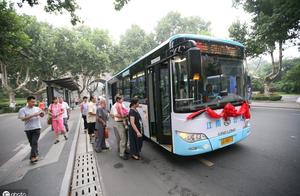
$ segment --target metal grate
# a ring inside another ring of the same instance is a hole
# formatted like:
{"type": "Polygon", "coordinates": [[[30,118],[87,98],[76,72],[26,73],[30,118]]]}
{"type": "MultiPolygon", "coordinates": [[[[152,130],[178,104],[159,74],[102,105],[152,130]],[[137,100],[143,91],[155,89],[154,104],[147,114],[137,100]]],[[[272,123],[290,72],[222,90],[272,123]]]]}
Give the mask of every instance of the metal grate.
{"type": "Polygon", "coordinates": [[[76,159],[73,173],[72,188],[71,195],[74,196],[79,196],[83,195],[92,196],[100,196],[103,194],[102,193],[99,181],[98,173],[96,165],[95,158],[93,152],[89,152],[89,153],[80,154],[76,156],[76,159]]]}

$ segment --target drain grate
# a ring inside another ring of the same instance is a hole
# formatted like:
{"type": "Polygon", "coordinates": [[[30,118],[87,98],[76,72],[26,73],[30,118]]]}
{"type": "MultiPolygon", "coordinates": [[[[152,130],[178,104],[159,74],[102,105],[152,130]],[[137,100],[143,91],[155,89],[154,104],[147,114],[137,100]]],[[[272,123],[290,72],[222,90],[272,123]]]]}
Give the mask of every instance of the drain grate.
{"type": "Polygon", "coordinates": [[[93,152],[89,152],[89,153],[80,154],[76,156],[76,159],[73,173],[72,188],[71,195],[74,196],[79,196],[83,195],[88,196],[100,196],[103,194],[102,193],[99,181],[98,173],[96,165],[95,158],[93,152]]]}

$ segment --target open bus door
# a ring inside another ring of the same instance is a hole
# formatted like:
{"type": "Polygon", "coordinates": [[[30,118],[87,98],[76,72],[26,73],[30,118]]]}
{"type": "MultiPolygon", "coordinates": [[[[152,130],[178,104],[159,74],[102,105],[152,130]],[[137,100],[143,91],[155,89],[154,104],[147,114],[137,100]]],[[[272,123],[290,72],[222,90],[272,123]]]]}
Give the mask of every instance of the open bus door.
{"type": "Polygon", "coordinates": [[[164,63],[156,65],[147,69],[147,87],[148,103],[150,135],[151,139],[161,144],[166,145],[172,145],[171,117],[171,113],[170,78],[169,70],[167,61],[164,63]]]}

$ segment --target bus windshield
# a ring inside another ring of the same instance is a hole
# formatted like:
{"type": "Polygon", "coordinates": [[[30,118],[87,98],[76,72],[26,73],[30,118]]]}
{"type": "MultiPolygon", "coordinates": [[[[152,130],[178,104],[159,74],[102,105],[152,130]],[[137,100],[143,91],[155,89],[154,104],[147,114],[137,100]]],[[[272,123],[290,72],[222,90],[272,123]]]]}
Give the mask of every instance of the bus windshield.
{"type": "Polygon", "coordinates": [[[174,112],[192,112],[208,106],[211,107],[216,107],[228,103],[240,103],[243,99],[244,95],[243,64],[243,60],[235,58],[228,58],[212,55],[205,55],[207,54],[201,56],[202,61],[200,77],[194,78],[188,75],[189,71],[186,57],[177,57],[172,61],[173,71],[174,112]]]}

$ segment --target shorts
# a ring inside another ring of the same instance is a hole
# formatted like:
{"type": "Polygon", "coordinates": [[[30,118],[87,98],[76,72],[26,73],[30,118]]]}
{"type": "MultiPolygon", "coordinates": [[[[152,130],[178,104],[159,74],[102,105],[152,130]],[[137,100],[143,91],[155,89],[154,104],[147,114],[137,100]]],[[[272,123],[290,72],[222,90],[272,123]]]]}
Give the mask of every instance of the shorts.
{"type": "Polygon", "coordinates": [[[94,122],[92,123],[88,123],[88,134],[94,134],[95,130],[95,127],[96,123],[94,122]]]}

